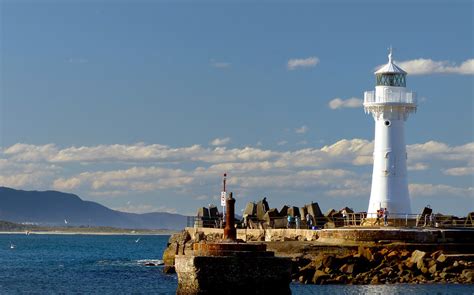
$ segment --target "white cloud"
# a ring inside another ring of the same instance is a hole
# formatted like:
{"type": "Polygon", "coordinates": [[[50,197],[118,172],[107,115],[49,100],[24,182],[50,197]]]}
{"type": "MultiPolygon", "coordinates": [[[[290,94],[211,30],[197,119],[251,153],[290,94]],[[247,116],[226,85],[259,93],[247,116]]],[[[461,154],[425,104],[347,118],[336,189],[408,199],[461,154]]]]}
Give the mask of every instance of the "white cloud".
{"type": "Polygon", "coordinates": [[[220,146],[225,145],[229,143],[231,139],[228,137],[224,137],[226,138],[216,138],[209,143],[213,146],[220,146]]]}
{"type": "MultiPolygon", "coordinates": [[[[367,196],[370,188],[370,172],[372,163],[373,141],[361,139],[344,139],[320,148],[301,148],[294,150],[279,151],[252,147],[230,148],[223,147],[205,148],[197,145],[176,148],[157,144],[107,145],[72,147],[61,148],[54,145],[38,145],[17,144],[0,151],[0,185],[22,188],[53,188],[58,190],[80,192],[86,195],[101,198],[162,191],[186,192],[190,198],[204,196],[210,192],[223,171],[231,172],[230,182],[236,191],[252,192],[261,189],[269,191],[277,187],[279,191],[285,191],[299,193],[309,188],[326,197],[367,196]]],[[[431,167],[442,167],[441,173],[453,176],[472,175],[474,163],[474,142],[453,147],[443,142],[429,141],[408,146],[408,170],[427,170],[431,167]]],[[[429,186],[414,185],[410,189],[421,194],[429,194],[421,191],[425,188],[433,193],[438,189],[448,196],[457,196],[469,192],[470,188],[454,187],[433,184],[429,186]]]]}
{"type": "Polygon", "coordinates": [[[408,165],[407,169],[410,171],[418,171],[427,170],[429,167],[426,163],[416,162],[417,163],[413,163],[413,165],[408,165]]]}
{"type": "Polygon", "coordinates": [[[231,67],[231,63],[222,61],[218,61],[214,59],[211,59],[210,61],[210,65],[215,68],[222,69],[230,68],[231,67]]]}
{"type": "Polygon", "coordinates": [[[304,125],[300,127],[295,129],[295,132],[298,134],[303,134],[308,133],[306,132],[310,129],[305,125],[304,125]]]}
{"type": "Polygon", "coordinates": [[[297,59],[299,58],[289,59],[287,63],[287,68],[290,70],[294,70],[298,68],[304,68],[315,67],[319,62],[319,58],[312,56],[312,57],[297,59]]]}
{"type": "Polygon", "coordinates": [[[126,206],[118,207],[113,208],[114,210],[131,213],[136,213],[140,214],[147,213],[158,212],[177,213],[177,210],[174,208],[169,208],[165,206],[158,206],[158,207],[150,205],[145,204],[141,204],[133,205],[127,204],[126,206]]]}
{"type": "Polygon", "coordinates": [[[447,169],[443,171],[444,174],[452,176],[459,176],[474,175],[474,167],[472,166],[468,167],[456,167],[447,169]]]}
{"type": "Polygon", "coordinates": [[[409,185],[410,196],[413,198],[425,196],[439,196],[445,198],[449,196],[458,196],[465,197],[474,198],[474,187],[469,187],[465,188],[452,186],[443,184],[415,184],[417,183],[409,185]]]}
{"type": "Polygon", "coordinates": [[[276,143],[278,144],[276,145],[281,146],[286,145],[288,142],[289,141],[283,140],[276,143]]]}
{"type": "Polygon", "coordinates": [[[331,100],[328,104],[329,108],[333,109],[346,108],[357,108],[362,106],[363,104],[363,100],[355,97],[350,98],[345,100],[340,98],[335,98],[331,100]]]}
{"type": "Polygon", "coordinates": [[[420,75],[435,74],[439,73],[444,74],[453,74],[474,75],[474,59],[469,59],[465,61],[458,65],[452,62],[446,61],[437,61],[430,59],[419,58],[419,59],[410,60],[398,62],[397,63],[400,67],[412,75],[420,75]]]}

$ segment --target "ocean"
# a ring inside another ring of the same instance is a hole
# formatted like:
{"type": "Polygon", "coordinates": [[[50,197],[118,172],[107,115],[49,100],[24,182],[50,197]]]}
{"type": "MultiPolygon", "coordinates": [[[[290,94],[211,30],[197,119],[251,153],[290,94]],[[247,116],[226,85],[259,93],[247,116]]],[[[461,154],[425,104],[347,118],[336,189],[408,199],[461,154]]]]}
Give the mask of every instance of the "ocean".
{"type": "MultiPolygon", "coordinates": [[[[38,235],[0,234],[0,294],[25,293],[53,294],[57,293],[112,294],[140,293],[145,294],[175,294],[177,279],[176,275],[166,275],[162,273],[162,266],[144,266],[145,261],[161,260],[169,236],[90,235],[38,235]],[[10,244],[16,246],[12,250],[10,244]]],[[[303,285],[294,283],[291,287],[293,294],[434,294],[474,294],[474,285],[412,285],[404,284],[367,286],[335,285],[327,286],[303,285]]]]}

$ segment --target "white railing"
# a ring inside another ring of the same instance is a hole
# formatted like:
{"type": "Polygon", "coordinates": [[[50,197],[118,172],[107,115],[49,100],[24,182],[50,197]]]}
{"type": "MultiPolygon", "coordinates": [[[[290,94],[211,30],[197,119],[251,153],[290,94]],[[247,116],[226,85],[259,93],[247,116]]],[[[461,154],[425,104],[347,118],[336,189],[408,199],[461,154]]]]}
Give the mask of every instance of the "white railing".
{"type": "Polygon", "coordinates": [[[364,104],[381,103],[394,103],[413,104],[417,105],[416,92],[392,91],[385,91],[382,93],[377,93],[377,95],[375,91],[366,91],[364,94],[364,104]]]}

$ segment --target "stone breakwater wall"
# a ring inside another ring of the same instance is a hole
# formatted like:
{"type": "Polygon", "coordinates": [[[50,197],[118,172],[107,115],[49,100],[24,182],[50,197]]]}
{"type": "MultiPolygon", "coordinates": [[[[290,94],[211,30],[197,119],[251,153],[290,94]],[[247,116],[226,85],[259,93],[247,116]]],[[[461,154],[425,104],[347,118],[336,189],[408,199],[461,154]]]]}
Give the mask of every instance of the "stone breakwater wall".
{"type": "MultiPolygon", "coordinates": [[[[237,238],[251,243],[265,243],[268,250],[275,252],[276,256],[292,258],[293,264],[292,272],[294,280],[304,283],[328,284],[335,283],[352,283],[356,284],[414,282],[453,282],[468,283],[471,271],[474,267],[471,258],[474,254],[474,231],[470,230],[411,229],[413,230],[390,228],[362,229],[358,228],[350,229],[341,229],[308,230],[298,229],[241,229],[237,230],[237,238]],[[423,262],[418,269],[418,260],[415,266],[406,262],[416,250],[424,251],[423,262]],[[442,254],[448,259],[441,262],[431,256],[435,251],[438,256],[442,254]],[[364,252],[359,253],[360,247],[364,247],[372,254],[364,256],[364,252]],[[332,258],[325,258],[326,264],[320,265],[321,255],[332,258]],[[372,283],[372,275],[381,280],[374,279],[372,283]],[[432,268],[435,259],[436,269],[432,268]],[[327,259],[333,262],[328,264],[327,259]]],[[[200,242],[212,243],[221,241],[223,237],[222,229],[204,228],[186,228],[181,232],[171,236],[163,255],[164,267],[164,272],[174,272],[175,255],[188,255],[193,253],[193,244],[200,242]]]]}
{"type": "Polygon", "coordinates": [[[321,253],[311,259],[301,259],[296,262],[297,266],[292,275],[293,280],[305,284],[376,284],[399,283],[453,283],[470,284],[474,283],[474,254],[459,255],[453,254],[449,255],[440,250],[431,253],[417,250],[411,251],[404,249],[393,249],[383,248],[379,250],[361,247],[358,250],[346,255],[334,255],[321,253]]]}
{"type": "Polygon", "coordinates": [[[474,243],[474,230],[466,229],[440,229],[432,228],[422,229],[388,228],[369,229],[365,228],[353,229],[351,228],[343,229],[326,229],[318,231],[318,241],[321,242],[337,244],[343,242],[351,241],[358,242],[381,242],[385,243],[390,242],[423,243],[451,243],[455,242],[470,243],[474,243]]]}

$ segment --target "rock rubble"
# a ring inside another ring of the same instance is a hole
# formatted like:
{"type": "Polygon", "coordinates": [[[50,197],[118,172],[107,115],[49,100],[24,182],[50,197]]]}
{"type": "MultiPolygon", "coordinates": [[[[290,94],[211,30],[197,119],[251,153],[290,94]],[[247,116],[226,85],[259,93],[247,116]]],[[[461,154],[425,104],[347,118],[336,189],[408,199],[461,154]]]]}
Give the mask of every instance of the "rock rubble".
{"type": "Polygon", "coordinates": [[[474,256],[448,255],[440,251],[429,253],[417,250],[411,251],[403,249],[389,249],[385,248],[378,250],[361,247],[353,253],[341,256],[328,254],[321,254],[311,259],[303,258],[294,260],[296,265],[292,276],[293,280],[306,284],[383,284],[406,283],[455,283],[470,284],[474,283],[474,256]]]}

